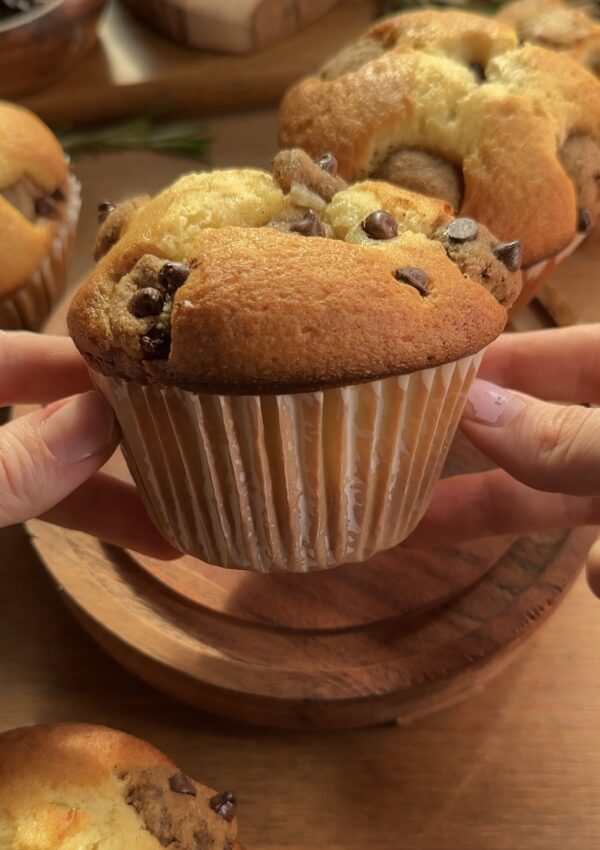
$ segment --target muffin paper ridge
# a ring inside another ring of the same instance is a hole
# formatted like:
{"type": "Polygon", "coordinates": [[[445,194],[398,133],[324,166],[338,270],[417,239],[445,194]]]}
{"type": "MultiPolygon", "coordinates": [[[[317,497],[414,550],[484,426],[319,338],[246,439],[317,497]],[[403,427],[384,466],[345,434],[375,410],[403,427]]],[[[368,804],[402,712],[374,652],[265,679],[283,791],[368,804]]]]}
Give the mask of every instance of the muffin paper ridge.
{"type": "Polygon", "coordinates": [[[351,386],[315,392],[272,396],[228,396],[190,393],[182,389],[135,383],[91,372],[95,384],[114,407],[123,435],[125,456],[151,516],[167,539],[178,548],[211,564],[263,572],[308,572],[366,559],[399,543],[412,531],[424,512],[458,424],[466,396],[484,352],[422,372],[351,386]]]}
{"type": "Polygon", "coordinates": [[[68,188],[66,209],[50,247],[48,255],[44,257],[38,268],[34,271],[28,280],[12,293],[0,299],[0,327],[6,330],[17,329],[36,329],[50,313],[52,308],[65,292],[69,261],[74,243],[81,205],[81,186],[74,174],[70,172],[68,180],[68,188]]]}

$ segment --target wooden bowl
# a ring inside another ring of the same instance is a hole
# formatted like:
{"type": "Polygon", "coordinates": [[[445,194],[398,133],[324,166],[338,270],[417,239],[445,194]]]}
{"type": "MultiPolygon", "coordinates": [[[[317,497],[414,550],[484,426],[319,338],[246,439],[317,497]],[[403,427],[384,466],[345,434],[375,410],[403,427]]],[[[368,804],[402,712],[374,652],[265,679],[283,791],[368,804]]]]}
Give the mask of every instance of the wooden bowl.
{"type": "Polygon", "coordinates": [[[17,14],[0,22],[0,97],[15,97],[41,89],[49,85],[69,71],[95,43],[98,20],[107,0],[49,0],[46,4],[28,13],[17,14]]]}
{"type": "Polygon", "coordinates": [[[196,48],[234,53],[246,53],[260,50],[289,36],[313,22],[330,10],[340,0],[245,0],[241,2],[221,0],[123,0],[124,4],[149,25],[174,41],[196,48]]]}

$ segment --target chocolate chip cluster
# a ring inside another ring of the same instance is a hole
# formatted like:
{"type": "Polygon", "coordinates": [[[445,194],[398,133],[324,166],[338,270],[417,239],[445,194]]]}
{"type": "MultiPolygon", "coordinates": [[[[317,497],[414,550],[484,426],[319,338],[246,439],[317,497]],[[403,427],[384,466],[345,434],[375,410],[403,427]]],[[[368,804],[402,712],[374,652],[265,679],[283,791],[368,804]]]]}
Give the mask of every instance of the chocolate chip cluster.
{"type": "Polygon", "coordinates": [[[522,252],[522,243],[517,240],[506,242],[497,241],[487,229],[470,218],[463,217],[454,219],[435,233],[433,237],[441,242],[450,258],[466,276],[481,283],[502,304],[512,303],[515,293],[511,285],[511,280],[506,273],[515,273],[521,268],[522,252]]]}
{"type": "MultiPolygon", "coordinates": [[[[467,217],[453,219],[432,236],[443,244],[447,254],[466,276],[478,281],[492,292],[500,303],[510,301],[512,293],[506,290],[506,272],[515,272],[520,269],[522,249],[520,241],[504,242],[495,241],[489,232],[472,219],[467,217]]],[[[378,210],[369,214],[361,224],[362,229],[369,238],[377,241],[393,239],[398,235],[398,226],[395,218],[386,210],[378,210]]],[[[429,295],[428,276],[424,270],[416,267],[404,267],[395,270],[395,277],[399,282],[412,286],[423,296],[429,295]]]]}
{"type": "Polygon", "coordinates": [[[198,788],[192,779],[183,772],[172,773],[167,766],[132,770],[120,776],[124,784],[125,801],[143,820],[145,828],[165,847],[177,848],[181,850],[232,850],[235,846],[235,829],[232,825],[237,810],[237,800],[234,791],[218,793],[207,799],[198,793],[198,788]],[[211,811],[218,817],[216,821],[211,811]]]}
{"type": "Polygon", "coordinates": [[[35,212],[37,217],[54,218],[58,218],[58,210],[57,205],[64,202],[66,199],[65,193],[62,187],[57,187],[53,192],[39,196],[35,199],[35,212]]]}
{"type": "Polygon", "coordinates": [[[137,288],[131,296],[128,306],[129,311],[134,318],[144,321],[144,329],[140,336],[140,349],[143,359],[148,360],[168,359],[171,345],[171,332],[170,327],[172,299],[176,291],[186,280],[191,270],[187,263],[165,261],[147,254],[137,262],[128,278],[137,288]]]}

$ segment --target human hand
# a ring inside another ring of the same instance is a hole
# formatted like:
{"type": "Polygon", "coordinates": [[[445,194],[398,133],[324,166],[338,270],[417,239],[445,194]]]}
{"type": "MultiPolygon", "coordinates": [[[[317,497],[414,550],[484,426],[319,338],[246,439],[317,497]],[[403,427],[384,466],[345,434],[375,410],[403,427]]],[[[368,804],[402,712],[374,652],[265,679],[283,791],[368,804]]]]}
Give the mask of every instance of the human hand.
{"type": "Polygon", "coordinates": [[[36,335],[22,332],[0,332],[0,407],[15,404],[43,404],[47,405],[0,428],[0,528],[37,516],[59,525],[87,532],[109,542],[159,557],[170,558],[177,554],[162,537],[151,522],[134,487],[98,471],[113,453],[119,442],[118,427],[111,407],[92,387],[85,364],[68,338],[36,335]]]}
{"type": "MultiPolygon", "coordinates": [[[[407,541],[408,545],[445,545],[468,539],[506,533],[522,533],[600,523],[600,409],[582,407],[581,403],[600,404],[600,324],[528,333],[503,335],[488,349],[477,380],[471,391],[461,426],[466,437],[484,454],[501,467],[492,471],[455,476],[441,481],[423,521],[407,541]]],[[[600,595],[600,543],[593,548],[588,565],[588,576],[591,588],[600,595]]]]}

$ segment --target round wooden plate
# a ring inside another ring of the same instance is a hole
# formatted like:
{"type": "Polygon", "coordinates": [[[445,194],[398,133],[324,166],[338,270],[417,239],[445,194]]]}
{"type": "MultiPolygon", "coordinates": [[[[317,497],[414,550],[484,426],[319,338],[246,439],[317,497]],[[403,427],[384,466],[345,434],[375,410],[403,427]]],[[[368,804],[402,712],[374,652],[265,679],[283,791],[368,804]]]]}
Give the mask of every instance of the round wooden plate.
{"type": "Polygon", "coordinates": [[[32,520],[29,526],[35,545],[70,607],[89,633],[124,666],[153,685],[200,708],[245,722],[285,727],[349,727],[410,718],[459,699],[483,684],[506,664],[559,603],[576,576],[594,535],[594,530],[565,531],[490,544],[496,560],[476,581],[471,580],[487,561],[476,548],[414,552],[398,549],[360,568],[342,567],[326,574],[293,577],[293,581],[218,570],[184,559],[157,567],[156,563],[107,546],[88,536],[32,520]]]}

